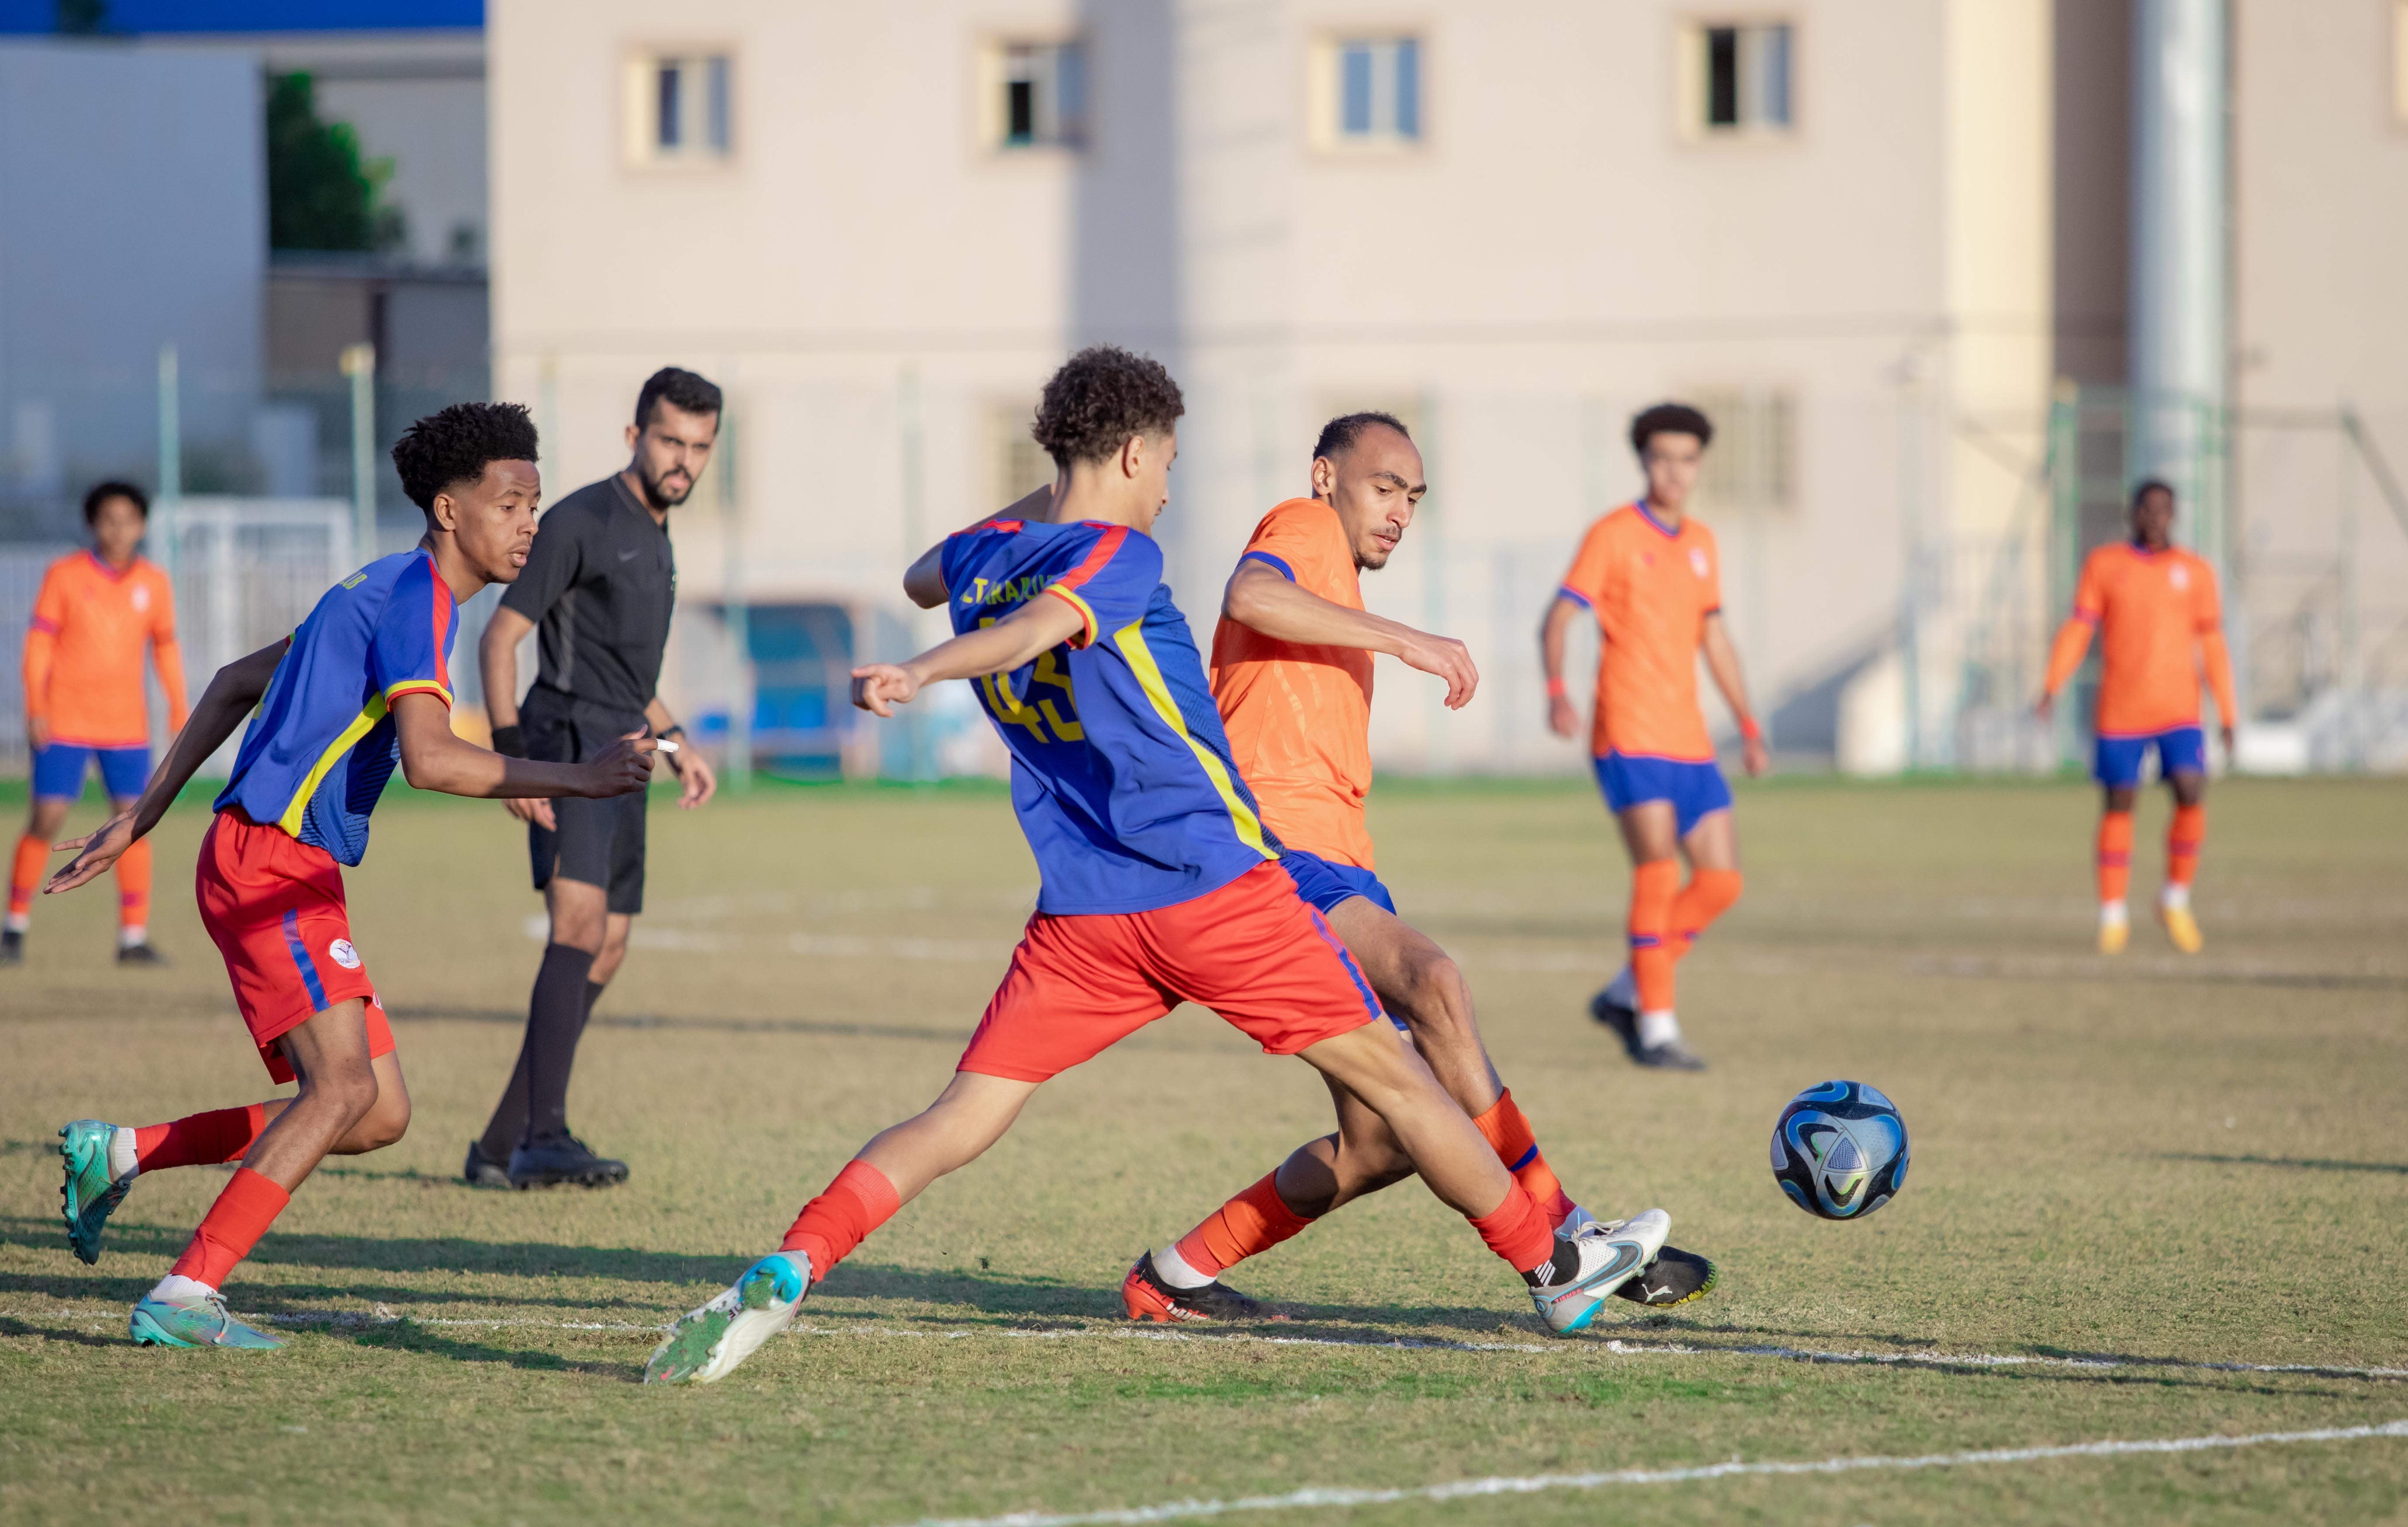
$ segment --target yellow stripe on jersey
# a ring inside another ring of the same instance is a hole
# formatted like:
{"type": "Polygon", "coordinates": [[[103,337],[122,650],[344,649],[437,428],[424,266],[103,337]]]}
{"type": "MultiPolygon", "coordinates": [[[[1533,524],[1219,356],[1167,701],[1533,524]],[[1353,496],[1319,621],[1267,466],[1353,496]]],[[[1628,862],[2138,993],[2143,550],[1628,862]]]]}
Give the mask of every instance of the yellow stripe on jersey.
{"type": "Polygon", "coordinates": [[[361,712],[327,748],[300,784],[277,826],[297,840],[308,808],[322,780],[343,755],[362,739],[387,713],[386,700],[380,695],[372,695],[361,712]]]}
{"type": "Polygon", "coordinates": [[[1077,639],[1068,644],[1075,649],[1090,646],[1099,634],[1099,623],[1094,608],[1077,592],[1057,583],[1047,587],[1040,592],[1054,595],[1071,605],[1081,616],[1084,624],[1077,639]]]}
{"type": "Polygon", "coordinates": [[[1190,749],[1227,807],[1235,829],[1241,841],[1271,861],[1280,856],[1265,843],[1259,821],[1238,791],[1218,755],[1194,738],[1141,633],[1141,622],[1133,622],[1115,633],[1113,639],[1158,715],[1190,749]]]}

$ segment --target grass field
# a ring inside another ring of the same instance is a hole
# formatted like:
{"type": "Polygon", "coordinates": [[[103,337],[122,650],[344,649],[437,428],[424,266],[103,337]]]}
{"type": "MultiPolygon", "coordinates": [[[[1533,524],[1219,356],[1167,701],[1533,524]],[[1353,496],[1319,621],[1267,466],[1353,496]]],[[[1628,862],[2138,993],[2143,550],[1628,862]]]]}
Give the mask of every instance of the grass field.
{"type": "MultiPolygon", "coordinates": [[[[75,1263],[59,1230],[54,1127],[74,1116],[158,1120],[265,1092],[184,885],[204,814],[179,809],[161,832],[158,936],[175,969],[122,974],[109,965],[107,888],[41,904],[28,963],[0,974],[0,1517],[9,1520],[813,1520],[877,1524],[1544,1476],[2339,1430],[2408,1416],[2408,783],[2233,781],[2218,788],[2199,902],[2210,949],[2185,962],[2145,922],[2119,962],[2088,954],[2090,792],[2072,785],[1766,786],[1741,795],[1747,897],[1683,968],[1683,1020],[1710,1073],[1638,1074],[1582,1013],[1615,963],[1624,870],[1594,796],[1573,786],[1383,787],[1373,822],[1400,906],[1465,962],[1497,1059],[1572,1192],[1603,1212],[1659,1204],[1725,1274],[1711,1301],[1555,1342],[1477,1238],[1412,1183],[1354,1206],[1232,1277],[1293,1319],[1207,1339],[1140,1339],[1114,1319],[1125,1267],[1326,1125],[1320,1084],[1188,1008],[1048,1088],[1000,1148],[910,1206],[813,1295],[802,1326],[716,1388],[663,1391],[636,1382],[660,1323],[726,1283],[865,1137],[939,1089],[1034,897],[1034,873],[999,792],[817,790],[653,815],[651,911],[584,1047],[571,1119],[636,1176],[616,1192],[472,1192],[452,1177],[508,1070],[537,956],[522,847],[495,808],[394,798],[351,887],[356,936],[396,1020],[417,1116],[398,1147],[320,1172],[235,1279],[232,1302],[291,1333],[282,1353],[143,1350],[124,1340],[124,1307],[165,1269],[224,1177],[206,1168],[146,1177],[114,1221],[98,1267],[75,1263]],[[1822,1224],[1787,1205],[1766,1170],[1770,1121],[1791,1092],[1832,1075],[1874,1081],[1901,1104],[1915,1147],[1905,1194],[1864,1224],[1822,1224]]],[[[2362,1439],[1787,1476],[1757,1473],[1281,1512],[1262,1521],[2397,1520],[2408,1512],[2408,1434],[2362,1439]]],[[[2135,897],[2154,890],[2164,804],[2143,809],[2135,897]]]]}

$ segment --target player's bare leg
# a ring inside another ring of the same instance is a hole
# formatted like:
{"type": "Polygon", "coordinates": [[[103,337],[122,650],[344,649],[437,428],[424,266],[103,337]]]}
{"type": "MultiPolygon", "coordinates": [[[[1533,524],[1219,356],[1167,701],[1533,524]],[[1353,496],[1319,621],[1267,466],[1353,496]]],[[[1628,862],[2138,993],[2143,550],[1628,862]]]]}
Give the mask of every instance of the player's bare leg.
{"type": "Polygon", "coordinates": [[[2172,942],[2181,953],[2197,954],[2203,949],[2203,938],[2190,904],[2190,886],[2204,835],[2205,822],[2203,800],[2206,785],[2205,774],[2193,769],[2170,774],[2167,782],[2175,810],[2169,830],[2166,876],[2158,900],[2158,914],[2172,942]]]}

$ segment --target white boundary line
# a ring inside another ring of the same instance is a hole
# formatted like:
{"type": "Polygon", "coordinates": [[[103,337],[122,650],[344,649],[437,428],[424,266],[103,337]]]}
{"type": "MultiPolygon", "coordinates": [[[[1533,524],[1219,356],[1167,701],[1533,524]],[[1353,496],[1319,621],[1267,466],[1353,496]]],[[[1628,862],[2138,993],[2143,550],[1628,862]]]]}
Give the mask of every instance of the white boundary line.
{"type": "Polygon", "coordinates": [[[2408,1419],[2379,1424],[2285,1433],[2089,1443],[1911,1456],[1848,1456],[1812,1462],[1731,1462],[1688,1468],[1489,1477],[1396,1489],[1307,1488],[1281,1495],[1182,1502],[1074,1513],[1022,1512],[971,1519],[922,1519],[914,1527],[1118,1527],[1253,1512],[1304,1508],[1340,1508],[1425,1501],[1434,1502],[1612,1486],[1698,1482],[1736,1477],[1835,1475],[1869,1470],[1914,1470],[2073,1458],[2180,1453],[2264,1446],[2408,1437],[2408,1419]]]}
{"type": "MultiPolygon", "coordinates": [[[[1608,1353],[1618,1356],[1697,1356],[1765,1357],[1809,1363],[1943,1368],[2029,1367],[2086,1370],[2169,1369],[2384,1379],[2408,1378],[2408,1367],[2297,1363],[2260,1363],[2168,1357],[2044,1356],[2013,1354],[1828,1350],[1763,1345],[1727,1347],[1573,1338],[1547,1343],[1465,1342],[1432,1338],[1290,1336],[1247,1333],[1200,1333],[1127,1325],[1027,1328],[997,1327],[938,1331],[796,1323],[786,1335],[958,1340],[980,1334],[1039,1340],[1095,1338],[1194,1344],[1238,1344],[1369,1349],[1556,1354],[1608,1353]]],[[[531,1319],[417,1317],[378,1304],[371,1312],[314,1312],[242,1316],[246,1320],[288,1326],[360,1326],[408,1322],[433,1328],[527,1329],[666,1333],[667,1323],[556,1320],[531,1319]]],[[[59,1309],[30,1314],[48,1319],[111,1322],[122,1318],[113,1313],[59,1309]]]]}

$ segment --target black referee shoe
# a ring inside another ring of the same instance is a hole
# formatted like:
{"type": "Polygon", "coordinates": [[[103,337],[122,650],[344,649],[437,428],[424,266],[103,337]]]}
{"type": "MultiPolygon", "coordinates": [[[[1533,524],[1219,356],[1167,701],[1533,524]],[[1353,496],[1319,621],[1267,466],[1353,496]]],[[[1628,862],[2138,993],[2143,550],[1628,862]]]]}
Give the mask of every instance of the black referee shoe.
{"type": "Polygon", "coordinates": [[[461,1177],[465,1183],[474,1188],[507,1188],[512,1185],[507,1172],[507,1162],[496,1162],[482,1151],[480,1139],[469,1142],[461,1177]]]}
{"type": "Polygon", "coordinates": [[[630,1172],[625,1163],[597,1156],[583,1142],[566,1134],[535,1138],[512,1150],[507,1171],[509,1185],[519,1190],[570,1184],[591,1187],[610,1186],[625,1181],[630,1172]]]}

